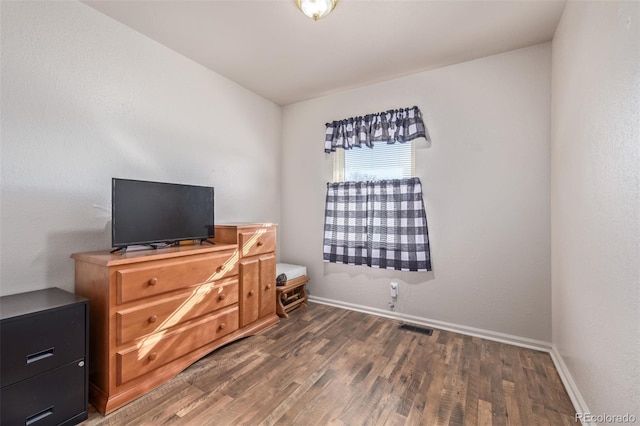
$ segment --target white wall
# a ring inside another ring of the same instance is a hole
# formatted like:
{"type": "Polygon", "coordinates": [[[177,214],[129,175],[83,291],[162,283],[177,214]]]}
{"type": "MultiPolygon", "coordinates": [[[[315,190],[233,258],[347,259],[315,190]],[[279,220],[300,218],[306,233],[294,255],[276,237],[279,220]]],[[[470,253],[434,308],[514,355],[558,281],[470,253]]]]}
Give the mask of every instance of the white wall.
{"type": "Polygon", "coordinates": [[[640,420],[640,281],[640,2],[569,2],[553,41],[552,94],[552,256],[553,341],[592,414],[633,414],[640,420]]]}
{"type": "Polygon", "coordinates": [[[73,252],[107,249],[110,245],[110,186],[112,177],[119,177],[214,186],[216,191],[216,221],[280,221],[280,161],[281,108],[78,2],[60,2],[2,2],[1,199],[1,295],[55,286],[73,291],[74,283],[73,263],[69,257],[73,252]]]}
{"type": "Polygon", "coordinates": [[[283,182],[281,234],[281,261],[306,265],[310,276],[309,291],[314,296],[386,311],[389,298],[389,283],[392,279],[400,282],[398,313],[550,342],[551,332],[549,165],[551,47],[548,43],[426,72],[287,106],[283,112],[283,182]],[[386,271],[362,267],[322,263],[323,218],[326,183],[332,178],[332,157],[323,153],[325,122],[414,104],[420,107],[433,140],[432,147],[417,151],[417,174],[422,180],[430,234],[433,273],[386,271]]]}

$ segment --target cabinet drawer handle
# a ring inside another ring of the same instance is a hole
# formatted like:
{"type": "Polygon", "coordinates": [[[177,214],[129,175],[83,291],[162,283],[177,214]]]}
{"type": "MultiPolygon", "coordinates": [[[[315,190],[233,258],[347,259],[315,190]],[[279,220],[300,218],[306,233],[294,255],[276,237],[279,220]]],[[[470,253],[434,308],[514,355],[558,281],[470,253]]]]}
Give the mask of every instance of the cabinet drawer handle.
{"type": "Polygon", "coordinates": [[[221,323],[219,326],[219,329],[222,330],[226,328],[226,324],[225,323],[221,323]]]}
{"type": "Polygon", "coordinates": [[[256,292],[252,289],[253,290],[250,290],[248,294],[249,296],[253,296],[255,293],[256,292]]]}
{"type": "Polygon", "coordinates": [[[47,417],[53,413],[54,406],[51,406],[39,412],[28,417],[26,417],[25,421],[25,425],[28,426],[33,424],[47,417]]]}
{"type": "Polygon", "coordinates": [[[260,247],[264,245],[265,244],[261,241],[258,241],[257,244],[258,247],[260,247]]]}
{"type": "Polygon", "coordinates": [[[29,364],[48,358],[54,356],[54,349],[53,347],[48,349],[28,355],[27,355],[26,359],[26,363],[29,364]]]}
{"type": "Polygon", "coordinates": [[[157,318],[158,319],[156,315],[153,315],[149,317],[148,321],[149,323],[153,323],[157,322],[157,318]]]}
{"type": "Polygon", "coordinates": [[[271,284],[267,284],[266,287],[267,290],[271,289],[272,285],[271,287],[271,284]]]}
{"type": "Polygon", "coordinates": [[[153,286],[157,284],[158,280],[158,279],[154,277],[155,278],[151,278],[148,282],[148,285],[151,286],[153,286]]]}
{"type": "Polygon", "coordinates": [[[222,292],[219,296],[219,300],[221,300],[221,301],[225,299],[226,297],[227,296],[223,293],[222,292]]]}
{"type": "Polygon", "coordinates": [[[156,360],[158,355],[157,352],[154,352],[150,353],[148,357],[149,361],[153,361],[156,360]]]}

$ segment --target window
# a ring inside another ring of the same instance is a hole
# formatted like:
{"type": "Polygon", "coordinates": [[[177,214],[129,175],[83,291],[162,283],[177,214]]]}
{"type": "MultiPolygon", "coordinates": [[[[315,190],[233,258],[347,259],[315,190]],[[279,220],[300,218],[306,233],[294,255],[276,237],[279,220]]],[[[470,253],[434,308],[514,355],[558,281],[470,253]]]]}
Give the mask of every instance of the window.
{"type": "Polygon", "coordinates": [[[334,154],[333,183],[328,183],[325,207],[323,261],[328,262],[407,271],[430,271],[431,267],[427,223],[422,194],[421,182],[415,175],[415,146],[411,141],[421,137],[429,139],[419,108],[413,107],[345,119],[326,124],[324,152],[334,154]]]}
{"type": "Polygon", "coordinates": [[[364,146],[360,148],[356,147],[348,150],[341,149],[335,150],[334,163],[333,182],[358,181],[369,181],[415,177],[415,146],[411,141],[403,143],[388,144],[384,142],[374,142],[374,149],[364,146]]]}

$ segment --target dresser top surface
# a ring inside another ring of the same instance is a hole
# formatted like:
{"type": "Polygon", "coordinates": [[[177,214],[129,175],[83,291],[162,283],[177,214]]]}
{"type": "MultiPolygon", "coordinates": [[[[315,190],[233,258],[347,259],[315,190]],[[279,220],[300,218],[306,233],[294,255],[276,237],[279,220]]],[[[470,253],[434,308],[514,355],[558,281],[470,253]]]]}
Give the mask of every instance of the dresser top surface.
{"type": "Polygon", "coordinates": [[[151,249],[135,251],[128,251],[122,255],[118,252],[113,253],[106,251],[75,253],[71,257],[77,261],[97,264],[107,266],[123,265],[145,261],[149,261],[181,257],[228,250],[237,250],[237,245],[232,244],[214,243],[216,244],[188,245],[157,249],[155,250],[151,249]]]}
{"type": "Polygon", "coordinates": [[[58,308],[75,304],[79,302],[87,301],[86,299],[58,288],[50,288],[46,289],[0,297],[0,320],[4,320],[21,316],[32,314],[46,310],[58,308]]]}
{"type": "MultiPolygon", "coordinates": [[[[240,222],[235,223],[231,223],[219,224],[215,225],[216,232],[221,231],[254,232],[260,230],[271,230],[276,231],[278,227],[278,224],[272,223],[262,223],[240,222]]],[[[216,237],[213,239],[218,239],[218,233],[216,233],[216,237]]]]}

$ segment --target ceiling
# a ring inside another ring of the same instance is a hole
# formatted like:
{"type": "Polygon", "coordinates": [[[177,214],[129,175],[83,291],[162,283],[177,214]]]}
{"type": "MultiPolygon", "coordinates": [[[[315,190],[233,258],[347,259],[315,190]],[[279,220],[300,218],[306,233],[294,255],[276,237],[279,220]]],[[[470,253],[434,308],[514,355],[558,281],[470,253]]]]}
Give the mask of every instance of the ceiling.
{"type": "Polygon", "coordinates": [[[293,0],[175,0],[131,1],[87,0],[84,3],[160,43],[218,73],[279,105],[284,105],[340,91],[548,41],[552,39],[565,5],[565,0],[504,1],[404,0],[340,0],[335,10],[328,16],[316,22],[308,18],[297,9],[293,0]]]}

